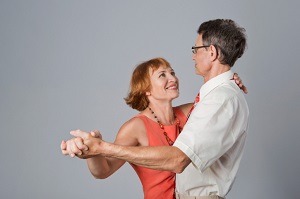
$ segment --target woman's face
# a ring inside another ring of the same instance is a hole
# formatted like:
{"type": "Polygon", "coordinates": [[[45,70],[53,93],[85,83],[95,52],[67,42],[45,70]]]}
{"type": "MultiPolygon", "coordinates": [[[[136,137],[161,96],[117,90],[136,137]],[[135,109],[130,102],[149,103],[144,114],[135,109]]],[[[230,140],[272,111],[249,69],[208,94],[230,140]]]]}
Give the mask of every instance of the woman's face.
{"type": "Polygon", "coordinates": [[[150,101],[152,99],[161,100],[172,100],[178,97],[179,95],[179,87],[178,78],[177,78],[173,69],[169,67],[164,66],[160,66],[157,70],[153,72],[153,70],[151,67],[149,72],[150,76],[151,87],[150,92],[145,93],[148,95],[150,101]]]}

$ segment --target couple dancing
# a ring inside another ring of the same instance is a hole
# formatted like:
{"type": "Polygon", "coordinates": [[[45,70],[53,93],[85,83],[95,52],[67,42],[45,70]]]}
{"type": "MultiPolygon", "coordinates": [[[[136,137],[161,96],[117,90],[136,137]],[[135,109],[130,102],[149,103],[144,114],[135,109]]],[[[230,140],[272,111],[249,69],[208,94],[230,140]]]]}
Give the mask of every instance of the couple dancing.
{"type": "Polygon", "coordinates": [[[162,58],[156,58],[143,62],[136,67],[132,74],[129,93],[125,100],[128,105],[141,112],[123,124],[119,131],[113,144],[104,141],[99,131],[85,132],[80,130],[70,131],[74,138],[61,142],[61,150],[64,155],[76,156],[87,160],[89,169],[93,176],[102,179],[106,178],[114,173],[127,161],[132,165],[140,179],[143,186],[144,198],[149,199],[157,199],[161,198],[168,199],[178,198],[182,199],[199,198],[224,198],[228,193],[234,181],[242,155],[247,133],[249,112],[243,93],[247,91],[238,76],[233,73],[231,69],[237,59],[241,57],[244,52],[246,45],[245,30],[237,25],[234,21],[227,19],[217,19],[202,23],[199,28],[196,43],[192,48],[196,74],[203,76],[204,82],[196,98],[195,102],[173,107],[171,101],[179,96],[179,83],[174,71],[168,62],[162,58]]]}

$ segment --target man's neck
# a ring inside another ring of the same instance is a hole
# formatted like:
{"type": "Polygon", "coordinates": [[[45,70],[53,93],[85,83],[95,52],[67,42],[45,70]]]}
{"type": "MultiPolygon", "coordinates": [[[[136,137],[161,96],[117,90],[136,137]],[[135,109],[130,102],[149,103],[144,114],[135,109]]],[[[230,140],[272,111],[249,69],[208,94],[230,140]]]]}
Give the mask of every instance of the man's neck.
{"type": "Polygon", "coordinates": [[[229,71],[231,67],[228,65],[219,64],[217,65],[212,66],[212,67],[208,74],[204,76],[203,75],[204,81],[204,83],[208,82],[211,79],[225,72],[229,71]]]}

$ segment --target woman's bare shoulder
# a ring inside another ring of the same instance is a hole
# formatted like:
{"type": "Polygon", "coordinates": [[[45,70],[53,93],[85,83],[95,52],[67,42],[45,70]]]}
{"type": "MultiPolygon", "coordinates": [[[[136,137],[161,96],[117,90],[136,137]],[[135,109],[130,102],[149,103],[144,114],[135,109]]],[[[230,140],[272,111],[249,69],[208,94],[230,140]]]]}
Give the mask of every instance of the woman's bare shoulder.
{"type": "Polygon", "coordinates": [[[134,146],[141,145],[141,142],[144,142],[145,138],[147,138],[146,128],[145,127],[144,123],[141,119],[137,117],[134,117],[127,121],[121,126],[115,141],[115,144],[129,145],[134,146]],[[123,143],[128,143],[126,144],[123,143]]]}
{"type": "Polygon", "coordinates": [[[187,116],[193,105],[193,103],[185,103],[187,104],[183,104],[176,107],[180,108],[183,113],[187,116]]]}

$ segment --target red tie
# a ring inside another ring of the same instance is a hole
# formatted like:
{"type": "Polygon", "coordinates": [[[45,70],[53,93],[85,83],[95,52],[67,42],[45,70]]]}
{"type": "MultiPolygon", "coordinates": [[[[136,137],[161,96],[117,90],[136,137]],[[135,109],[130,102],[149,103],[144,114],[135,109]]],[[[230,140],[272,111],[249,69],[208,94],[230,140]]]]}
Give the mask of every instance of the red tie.
{"type": "Polygon", "coordinates": [[[198,93],[195,99],[194,104],[189,112],[187,116],[187,120],[188,119],[193,110],[196,106],[200,99],[200,93],[198,93]]]}

